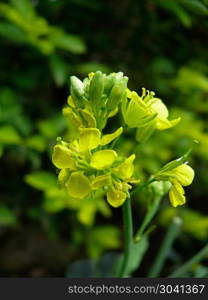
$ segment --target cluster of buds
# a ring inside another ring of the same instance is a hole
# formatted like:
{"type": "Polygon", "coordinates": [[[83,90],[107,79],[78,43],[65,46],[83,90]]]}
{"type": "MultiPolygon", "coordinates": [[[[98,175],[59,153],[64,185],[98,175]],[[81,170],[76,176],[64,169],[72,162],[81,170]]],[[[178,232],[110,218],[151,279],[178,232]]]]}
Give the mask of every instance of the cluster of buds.
{"type": "MultiPolygon", "coordinates": [[[[138,142],[145,142],[155,130],[162,130],[170,128],[176,125],[181,119],[168,120],[168,110],[162,100],[155,97],[155,93],[143,90],[142,97],[127,88],[127,84],[128,78],[124,76],[122,72],[107,75],[98,71],[95,73],[91,73],[82,81],[73,75],[71,78],[71,94],[68,98],[68,106],[63,109],[63,114],[68,121],[70,132],[69,141],[64,141],[59,137],[57,143],[54,147],[52,158],[53,163],[59,170],[58,180],[60,184],[66,191],[72,200],[90,199],[96,199],[96,193],[102,192],[106,197],[109,204],[114,207],[118,207],[122,205],[128,196],[131,185],[140,181],[133,177],[135,154],[130,155],[128,158],[122,157],[114,150],[111,143],[121,135],[123,131],[122,126],[110,134],[103,134],[103,130],[107,123],[108,119],[116,114],[120,107],[125,124],[130,128],[137,128],[137,133],[136,138],[138,142]]],[[[183,187],[192,183],[194,172],[187,164],[183,158],[172,162],[163,167],[154,177],[154,181],[166,181],[172,184],[169,193],[171,205],[175,206],[185,204],[185,199],[183,187]]]]}
{"type": "Polygon", "coordinates": [[[97,128],[101,130],[105,127],[108,118],[114,116],[118,110],[118,106],[122,99],[126,97],[127,89],[127,85],[128,79],[125,75],[124,77],[122,72],[117,73],[113,73],[109,75],[104,74],[98,70],[96,73],[90,73],[89,76],[82,81],[73,75],[71,78],[71,95],[68,99],[68,103],[70,107],[64,113],[69,117],[71,122],[75,125],[76,128],[83,127],[91,127],[97,128]]]}

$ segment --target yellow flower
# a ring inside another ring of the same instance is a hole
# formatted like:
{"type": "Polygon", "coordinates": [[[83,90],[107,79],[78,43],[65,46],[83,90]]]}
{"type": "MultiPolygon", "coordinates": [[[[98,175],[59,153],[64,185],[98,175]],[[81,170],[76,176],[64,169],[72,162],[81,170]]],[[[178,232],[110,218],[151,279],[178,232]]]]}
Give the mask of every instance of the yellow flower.
{"type": "Polygon", "coordinates": [[[174,126],[180,121],[180,117],[174,120],[168,120],[169,113],[167,108],[161,99],[155,98],[153,92],[149,92],[143,89],[143,93],[141,97],[134,91],[132,92],[128,91],[128,95],[129,101],[126,97],[122,103],[122,111],[125,123],[131,128],[142,128],[142,129],[151,124],[150,131],[153,128],[160,130],[164,130],[174,126]]]}
{"type": "MultiPolygon", "coordinates": [[[[188,165],[184,163],[174,168],[170,169],[168,167],[164,167],[164,171],[161,171],[154,177],[158,180],[162,180],[169,181],[172,185],[172,186],[169,192],[169,196],[171,204],[175,207],[179,205],[183,205],[186,201],[185,194],[183,187],[183,186],[187,186],[191,184],[194,178],[194,170],[188,165]]],[[[169,163],[169,165],[177,163],[177,159],[176,161],[169,163]]]]}

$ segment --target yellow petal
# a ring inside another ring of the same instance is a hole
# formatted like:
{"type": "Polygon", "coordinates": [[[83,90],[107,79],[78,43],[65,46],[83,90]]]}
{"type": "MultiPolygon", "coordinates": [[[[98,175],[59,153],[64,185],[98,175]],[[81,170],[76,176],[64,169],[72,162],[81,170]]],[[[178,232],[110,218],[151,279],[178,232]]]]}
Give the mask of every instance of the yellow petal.
{"type": "Polygon", "coordinates": [[[107,200],[110,205],[116,208],[122,205],[125,201],[127,196],[126,193],[123,192],[119,190],[113,189],[111,189],[107,191],[107,200]]]}
{"type": "Polygon", "coordinates": [[[168,118],[169,113],[167,108],[165,104],[158,98],[153,98],[151,101],[151,107],[153,111],[157,113],[159,118],[166,119],[168,118]]]}
{"type": "Polygon", "coordinates": [[[157,98],[153,98],[150,102],[150,106],[152,110],[158,114],[156,120],[156,128],[159,130],[164,130],[172,127],[176,125],[180,120],[180,118],[175,119],[170,121],[168,119],[169,114],[168,110],[166,106],[162,101],[161,99],[157,98]]]}
{"type": "Polygon", "coordinates": [[[70,177],[67,183],[66,184],[68,195],[75,198],[82,199],[88,195],[91,191],[91,187],[89,179],[80,171],[76,172],[73,172],[70,177]]]}
{"type": "Polygon", "coordinates": [[[71,107],[75,108],[76,107],[74,103],[73,99],[70,95],[67,100],[68,105],[71,107]]]}
{"type": "Polygon", "coordinates": [[[195,173],[194,172],[194,171],[190,166],[186,164],[183,164],[179,166],[171,171],[171,173],[173,173],[178,181],[179,181],[181,185],[186,186],[190,185],[192,182],[194,178],[195,173]]]}
{"type": "Polygon", "coordinates": [[[61,186],[64,186],[69,177],[70,174],[69,169],[61,169],[58,175],[58,181],[61,186]]]}
{"type": "Polygon", "coordinates": [[[113,163],[117,157],[117,153],[115,151],[111,150],[102,150],[100,151],[94,152],[92,156],[90,165],[94,168],[99,170],[110,167],[113,163]]]}
{"type": "Polygon", "coordinates": [[[156,128],[159,130],[163,130],[168,129],[175,126],[175,125],[179,123],[181,119],[180,117],[176,119],[169,121],[168,119],[164,119],[157,117],[156,120],[156,128]]]}
{"type": "Polygon", "coordinates": [[[182,186],[176,181],[175,181],[172,186],[169,192],[169,198],[171,203],[173,207],[177,207],[179,205],[183,205],[186,201],[186,199],[184,195],[184,190],[182,186]]]}
{"type": "Polygon", "coordinates": [[[63,109],[63,114],[65,118],[69,121],[70,125],[72,125],[76,128],[80,128],[78,127],[83,126],[81,119],[75,114],[71,108],[67,107],[63,109]]]}
{"type": "Polygon", "coordinates": [[[62,169],[64,168],[68,168],[71,170],[76,170],[76,167],[75,162],[72,156],[72,153],[66,146],[62,145],[58,145],[60,144],[56,145],[55,145],[53,150],[52,159],[53,164],[58,168],[62,169]]]}
{"type": "Polygon", "coordinates": [[[136,154],[133,154],[125,160],[122,164],[115,168],[114,169],[114,173],[116,173],[118,177],[119,177],[125,180],[125,179],[129,179],[132,175],[134,170],[134,167],[133,162],[136,156],[134,155],[136,154]]]}
{"type": "Polygon", "coordinates": [[[101,135],[100,131],[96,128],[86,128],[82,129],[81,127],[80,132],[79,145],[81,153],[82,152],[86,152],[87,150],[91,150],[97,147],[100,143],[101,135]]]}
{"type": "Polygon", "coordinates": [[[105,145],[109,143],[119,136],[120,135],[122,134],[123,130],[123,129],[121,126],[120,128],[116,130],[116,131],[111,134],[107,134],[102,137],[101,141],[101,145],[105,145]]]}
{"type": "Polygon", "coordinates": [[[98,176],[92,180],[91,186],[92,184],[92,189],[98,189],[104,186],[108,186],[111,182],[111,177],[109,173],[107,174],[106,174],[98,176]]]}

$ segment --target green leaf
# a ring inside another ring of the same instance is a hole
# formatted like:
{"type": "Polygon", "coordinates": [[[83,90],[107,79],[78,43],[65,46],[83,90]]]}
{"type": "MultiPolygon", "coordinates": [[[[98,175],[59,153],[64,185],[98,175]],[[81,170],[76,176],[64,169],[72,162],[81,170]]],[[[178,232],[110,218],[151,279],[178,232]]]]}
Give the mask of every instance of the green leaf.
{"type": "Polygon", "coordinates": [[[11,209],[10,209],[5,205],[1,204],[3,205],[0,205],[0,225],[6,225],[8,226],[15,225],[17,221],[15,214],[13,213],[11,209]]]}
{"type": "Polygon", "coordinates": [[[49,119],[43,120],[38,122],[38,127],[40,131],[45,137],[54,139],[55,138],[60,135],[61,132],[65,127],[66,126],[65,121],[61,114],[58,114],[54,117],[49,119]]]}
{"type": "Polygon", "coordinates": [[[136,270],[138,269],[143,258],[148,248],[149,244],[147,236],[143,236],[141,240],[137,243],[134,243],[132,246],[130,259],[129,263],[126,274],[130,275],[136,270]]]}
{"type": "Polygon", "coordinates": [[[189,9],[195,13],[198,13],[203,15],[207,15],[208,13],[208,7],[201,2],[202,1],[196,0],[181,0],[181,2],[185,7],[189,9]]]}
{"type": "Polygon", "coordinates": [[[5,126],[0,127],[0,143],[5,144],[20,144],[22,143],[22,139],[18,133],[13,127],[9,125],[5,125],[5,126]]]}
{"type": "Polygon", "coordinates": [[[65,33],[58,29],[58,30],[55,31],[52,37],[53,41],[57,48],[58,48],[69,51],[76,54],[81,54],[86,52],[86,48],[85,44],[82,40],[82,39],[77,36],[65,33]]]}
{"type": "Polygon", "coordinates": [[[57,180],[56,176],[51,173],[43,171],[41,171],[37,172],[31,173],[25,176],[25,182],[35,188],[41,190],[46,191],[57,186],[57,180]]]}
{"type": "Polygon", "coordinates": [[[104,250],[109,249],[115,249],[119,247],[120,246],[119,233],[120,235],[119,229],[113,226],[97,226],[89,233],[88,240],[87,249],[90,256],[94,258],[95,258],[99,257],[104,250]]]}
{"type": "Polygon", "coordinates": [[[35,135],[33,136],[32,136],[27,139],[26,140],[26,144],[27,146],[40,152],[44,151],[47,147],[47,143],[45,138],[43,136],[39,135],[35,135]]]}
{"type": "Polygon", "coordinates": [[[23,43],[27,42],[27,37],[23,31],[17,27],[9,23],[5,22],[1,22],[0,25],[0,36],[1,34],[4,38],[9,39],[14,42],[19,43],[23,43]]]}
{"type": "Polygon", "coordinates": [[[174,0],[154,0],[157,4],[157,5],[170,12],[171,13],[175,14],[178,18],[183,24],[184,26],[189,27],[190,27],[192,22],[191,18],[184,8],[182,6],[180,2],[179,1],[177,2],[174,0]]]}
{"type": "Polygon", "coordinates": [[[2,145],[0,145],[0,159],[2,157],[4,149],[2,145]]]}
{"type": "Polygon", "coordinates": [[[49,58],[49,63],[51,70],[52,75],[55,82],[57,86],[61,86],[65,83],[67,76],[69,72],[68,67],[69,67],[65,61],[60,57],[62,56],[55,55],[51,55],[49,58]]]}
{"type": "Polygon", "coordinates": [[[34,18],[35,16],[35,12],[33,7],[32,2],[31,0],[10,0],[10,1],[13,6],[14,7],[18,10],[21,15],[28,19],[30,18],[34,18]]]}

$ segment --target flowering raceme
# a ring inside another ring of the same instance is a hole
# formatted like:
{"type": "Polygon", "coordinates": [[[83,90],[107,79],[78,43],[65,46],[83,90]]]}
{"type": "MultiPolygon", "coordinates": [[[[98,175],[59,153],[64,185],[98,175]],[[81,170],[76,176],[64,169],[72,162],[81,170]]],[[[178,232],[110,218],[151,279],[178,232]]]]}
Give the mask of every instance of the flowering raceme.
{"type": "MultiPolygon", "coordinates": [[[[65,189],[71,201],[81,201],[86,198],[91,204],[96,198],[98,194],[105,196],[109,204],[114,207],[118,207],[122,205],[129,195],[129,191],[132,187],[131,185],[140,182],[133,177],[135,154],[132,154],[128,157],[122,157],[114,148],[115,143],[123,132],[123,127],[119,128],[112,133],[104,134],[103,131],[108,121],[108,119],[116,115],[120,108],[125,124],[130,128],[137,128],[137,134],[136,138],[138,142],[145,142],[155,130],[164,130],[175,126],[181,119],[168,120],[168,110],[165,105],[160,99],[155,97],[155,94],[144,89],[141,98],[136,92],[128,90],[127,85],[128,78],[124,76],[122,72],[107,75],[98,71],[95,73],[91,73],[82,81],[73,75],[71,78],[71,94],[68,98],[68,106],[63,109],[63,114],[68,123],[69,133],[67,136],[67,141],[58,138],[53,150],[52,159],[53,163],[59,170],[58,180],[61,187],[65,189]]],[[[168,164],[164,167],[154,176],[154,180],[163,181],[168,181],[172,184],[169,193],[171,205],[175,206],[185,204],[185,199],[183,187],[192,183],[194,172],[187,164],[175,161],[168,164]]]]}

